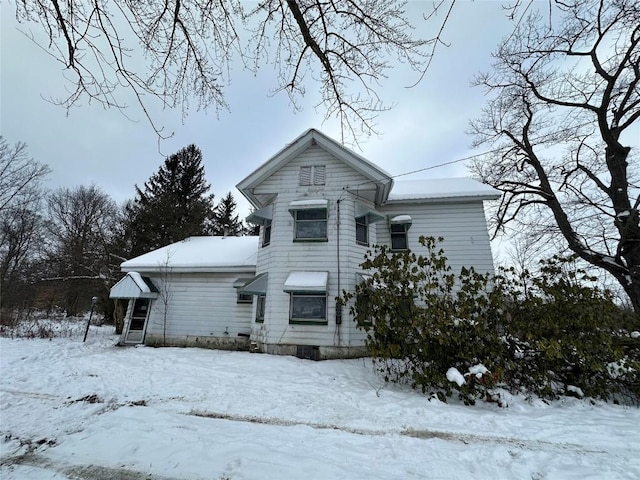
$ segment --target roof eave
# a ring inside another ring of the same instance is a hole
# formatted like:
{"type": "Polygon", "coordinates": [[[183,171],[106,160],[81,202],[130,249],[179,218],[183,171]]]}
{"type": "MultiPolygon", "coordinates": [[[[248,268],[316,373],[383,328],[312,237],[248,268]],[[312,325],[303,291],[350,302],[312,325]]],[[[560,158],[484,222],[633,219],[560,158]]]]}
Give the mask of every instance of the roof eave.
{"type": "Polygon", "coordinates": [[[138,265],[136,266],[122,266],[120,271],[127,272],[136,271],[142,274],[157,273],[233,273],[251,273],[256,271],[256,265],[235,265],[213,266],[204,266],[200,265],[196,266],[172,266],[168,267],[155,265],[151,266],[138,265]]]}
{"type": "Polygon", "coordinates": [[[404,204],[443,203],[455,203],[470,202],[496,200],[499,199],[502,195],[490,194],[484,195],[474,195],[452,196],[448,196],[424,198],[400,199],[390,199],[383,205],[404,204]]]}
{"type": "Polygon", "coordinates": [[[309,129],[274,155],[254,171],[237,184],[236,187],[257,209],[266,206],[253,194],[253,190],[282,166],[307,148],[314,142],[328,152],[371,180],[377,186],[376,202],[381,205],[386,199],[394,182],[391,176],[371,162],[348,149],[334,140],[315,129],[309,129]]]}

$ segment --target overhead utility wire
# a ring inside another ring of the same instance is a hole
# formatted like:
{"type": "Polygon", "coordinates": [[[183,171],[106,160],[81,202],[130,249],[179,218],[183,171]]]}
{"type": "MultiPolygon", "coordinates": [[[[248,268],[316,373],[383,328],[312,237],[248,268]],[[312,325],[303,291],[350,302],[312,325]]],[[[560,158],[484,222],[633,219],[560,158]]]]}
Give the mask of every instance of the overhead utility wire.
{"type": "MultiPolygon", "coordinates": [[[[458,159],[434,165],[411,171],[395,175],[391,175],[391,178],[396,178],[413,174],[441,167],[466,161],[477,157],[481,157],[491,153],[495,153],[510,147],[511,146],[503,146],[458,159]]],[[[563,129],[531,139],[533,143],[564,132],[592,124],[592,122],[586,122],[586,123],[563,129]]],[[[366,181],[354,186],[357,187],[374,182],[372,181],[366,181]]]]}

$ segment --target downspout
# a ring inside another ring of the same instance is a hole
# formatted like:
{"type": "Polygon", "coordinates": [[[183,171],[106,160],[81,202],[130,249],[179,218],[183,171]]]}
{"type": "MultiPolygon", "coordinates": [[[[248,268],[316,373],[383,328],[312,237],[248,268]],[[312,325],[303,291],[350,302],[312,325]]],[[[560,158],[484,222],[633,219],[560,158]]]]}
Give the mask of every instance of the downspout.
{"type": "Polygon", "coordinates": [[[335,310],[336,334],[338,342],[338,347],[340,344],[340,326],[342,322],[342,307],[339,299],[341,291],[341,284],[340,279],[341,275],[340,262],[340,204],[341,200],[339,199],[337,202],[337,227],[336,231],[337,241],[337,286],[338,296],[336,297],[335,310]]]}

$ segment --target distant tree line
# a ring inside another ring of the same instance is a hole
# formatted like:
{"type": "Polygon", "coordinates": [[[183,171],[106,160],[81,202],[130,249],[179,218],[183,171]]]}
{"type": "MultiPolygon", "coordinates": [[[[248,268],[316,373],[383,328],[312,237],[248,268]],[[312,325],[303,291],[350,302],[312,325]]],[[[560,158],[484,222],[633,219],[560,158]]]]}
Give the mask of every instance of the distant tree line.
{"type": "Polygon", "coordinates": [[[59,309],[72,316],[88,309],[93,295],[100,299],[100,307],[110,316],[114,305],[108,299],[109,290],[121,275],[119,265],[126,260],[191,236],[206,235],[242,236],[250,232],[237,215],[235,199],[229,191],[216,206],[205,175],[202,154],[197,146],[191,145],[169,156],[160,167],[141,187],[135,186],[135,197],[120,206],[96,185],[82,186],[45,191],[43,181],[50,171],[49,167],[29,157],[25,143],[10,145],[0,136],[0,306],[4,315],[15,309],[36,308],[48,310],[59,309]]]}

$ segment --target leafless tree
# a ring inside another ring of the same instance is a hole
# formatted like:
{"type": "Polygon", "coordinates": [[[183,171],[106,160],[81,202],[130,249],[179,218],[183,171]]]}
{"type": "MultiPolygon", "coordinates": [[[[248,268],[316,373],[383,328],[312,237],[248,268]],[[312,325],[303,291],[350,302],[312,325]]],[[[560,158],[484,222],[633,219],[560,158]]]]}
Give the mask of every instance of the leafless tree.
{"type": "Polygon", "coordinates": [[[50,168],[46,165],[38,162],[28,156],[26,143],[19,142],[12,146],[0,135],[0,214],[7,209],[13,209],[30,205],[34,198],[41,196],[41,183],[44,178],[50,172],[50,168]]]}
{"type": "Polygon", "coordinates": [[[490,153],[476,162],[473,169],[485,182],[504,192],[496,217],[496,226],[563,238],[566,246],[584,260],[610,273],[629,296],[636,312],[640,312],[640,260],[639,193],[637,155],[629,145],[638,146],[638,120],[640,116],[640,4],[634,0],[573,0],[566,2],[550,2],[544,12],[530,11],[511,36],[500,45],[494,55],[495,63],[492,71],[478,76],[475,83],[486,88],[491,97],[481,117],[472,123],[471,129],[477,145],[496,147],[490,153]]]}
{"type": "Polygon", "coordinates": [[[40,211],[42,192],[42,181],[49,172],[49,168],[29,157],[25,143],[18,143],[11,146],[0,136],[0,298],[2,307],[13,304],[20,300],[17,294],[24,286],[29,269],[28,265],[40,249],[42,221],[40,211]]]}
{"type": "MultiPolygon", "coordinates": [[[[113,282],[110,270],[112,262],[109,253],[118,217],[118,210],[114,201],[96,186],[81,186],[74,189],[61,188],[51,193],[48,199],[48,208],[47,231],[49,241],[48,250],[50,273],[49,281],[61,281],[67,284],[65,306],[68,315],[76,315],[78,297],[82,291],[88,292],[88,282],[93,281],[102,286],[107,293],[113,282]]],[[[92,294],[86,294],[87,298],[91,298],[92,294]]]]}
{"type": "Polygon", "coordinates": [[[138,1],[134,0],[16,0],[16,15],[20,22],[36,21],[43,27],[50,42],[42,46],[62,63],[71,75],[74,88],[60,103],[68,107],[87,97],[108,106],[124,107],[117,95],[121,85],[130,88],[150,121],[147,96],[157,97],[165,107],[181,107],[184,114],[194,99],[199,107],[227,108],[224,89],[231,82],[231,66],[240,64],[254,73],[263,65],[275,65],[280,77],[275,91],[286,90],[294,105],[305,92],[305,78],[310,77],[320,85],[321,105],[328,117],[339,117],[345,134],[352,138],[372,131],[376,114],[387,108],[377,93],[395,60],[404,62],[417,72],[417,79],[423,74],[437,46],[443,44],[440,37],[455,2],[425,2],[427,20],[443,12],[437,20],[443,23],[436,37],[429,39],[415,39],[412,34],[413,26],[404,8],[406,2],[395,0],[261,0],[255,3],[236,0],[205,1],[163,0],[138,1]]]}

